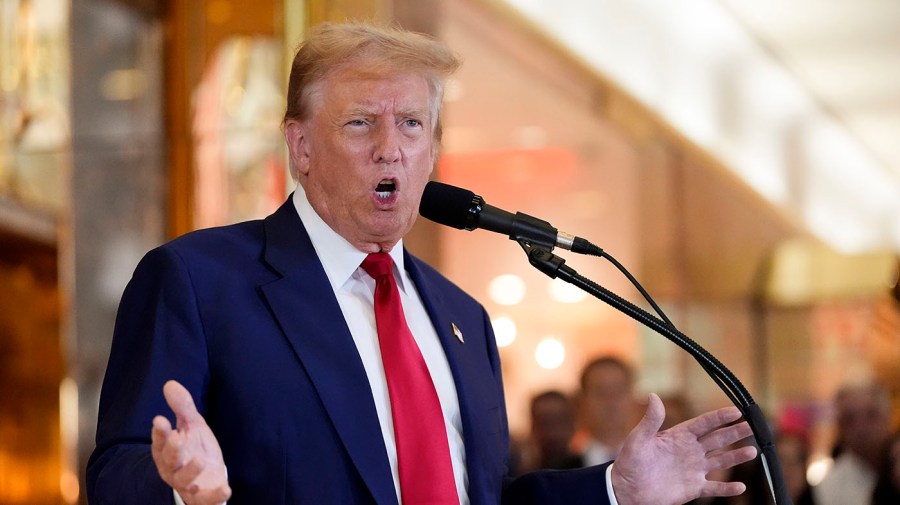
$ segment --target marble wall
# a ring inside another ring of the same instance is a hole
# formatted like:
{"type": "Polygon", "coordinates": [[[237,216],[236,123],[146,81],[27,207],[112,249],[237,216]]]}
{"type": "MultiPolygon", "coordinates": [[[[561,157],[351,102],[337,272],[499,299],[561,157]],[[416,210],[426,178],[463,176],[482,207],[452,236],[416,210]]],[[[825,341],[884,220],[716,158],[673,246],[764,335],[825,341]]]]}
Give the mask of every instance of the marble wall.
{"type": "Polygon", "coordinates": [[[78,384],[80,429],[78,439],[77,466],[82,473],[93,447],[100,387],[106,365],[119,298],[137,263],[144,253],[164,240],[166,232],[166,149],[163,122],[163,34],[161,21],[117,2],[105,0],[78,0],[72,6],[72,165],[70,222],[74,272],[71,312],[73,322],[69,336],[70,373],[78,384]]]}

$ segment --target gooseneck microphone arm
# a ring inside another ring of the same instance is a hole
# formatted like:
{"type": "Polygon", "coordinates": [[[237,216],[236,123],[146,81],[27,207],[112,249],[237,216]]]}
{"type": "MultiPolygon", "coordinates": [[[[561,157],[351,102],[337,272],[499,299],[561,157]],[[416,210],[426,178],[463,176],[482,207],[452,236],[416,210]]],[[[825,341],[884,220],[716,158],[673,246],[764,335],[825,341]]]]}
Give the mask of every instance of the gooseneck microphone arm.
{"type": "Polygon", "coordinates": [[[778,505],[793,505],[785,486],[780,462],[773,441],[773,437],[764,415],[740,380],[715,357],[677,329],[633,276],[609,254],[582,238],[560,232],[547,222],[519,212],[514,214],[486,204],[483,198],[468,190],[432,181],[426,186],[420,206],[420,214],[435,222],[459,229],[473,230],[479,228],[503,234],[518,242],[526,253],[530,264],[551,278],[559,278],[576,286],[665,337],[686,351],[694,358],[745,417],[760,449],[762,462],[774,502],[778,505]],[[656,317],[596,283],[580,275],[573,269],[565,265],[566,261],[550,252],[557,246],[578,253],[606,258],[618,268],[635,286],[661,317],[656,317]]]}
{"type": "Polygon", "coordinates": [[[548,247],[520,239],[519,244],[527,254],[530,264],[551,278],[558,278],[576,286],[665,337],[690,354],[710,376],[742,413],[751,428],[756,442],[760,449],[761,459],[774,503],[781,505],[793,505],[782,476],[781,465],[766,418],[741,381],[722,363],[702,347],[677,329],[668,320],[664,321],[578,273],[570,267],[565,265],[565,260],[552,253],[548,247]]]}

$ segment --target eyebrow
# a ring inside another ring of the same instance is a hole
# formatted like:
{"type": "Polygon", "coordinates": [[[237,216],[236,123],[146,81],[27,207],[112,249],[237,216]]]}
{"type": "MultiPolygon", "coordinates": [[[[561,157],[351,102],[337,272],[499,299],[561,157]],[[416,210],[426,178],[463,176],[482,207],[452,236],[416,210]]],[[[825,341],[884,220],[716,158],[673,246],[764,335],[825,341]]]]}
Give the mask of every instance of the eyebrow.
{"type": "Polygon", "coordinates": [[[370,116],[376,114],[372,108],[361,106],[357,106],[340,115],[343,116],[370,116]]]}
{"type": "Polygon", "coordinates": [[[430,118],[430,111],[427,109],[413,108],[408,109],[402,109],[398,111],[399,115],[404,116],[418,117],[430,118]]]}
{"type": "MultiPolygon", "coordinates": [[[[397,110],[397,115],[404,117],[426,118],[430,119],[431,114],[429,108],[421,108],[414,107],[410,108],[405,108],[397,110]]],[[[365,106],[356,106],[342,114],[341,115],[342,118],[356,116],[374,116],[378,115],[374,108],[365,106]]]]}

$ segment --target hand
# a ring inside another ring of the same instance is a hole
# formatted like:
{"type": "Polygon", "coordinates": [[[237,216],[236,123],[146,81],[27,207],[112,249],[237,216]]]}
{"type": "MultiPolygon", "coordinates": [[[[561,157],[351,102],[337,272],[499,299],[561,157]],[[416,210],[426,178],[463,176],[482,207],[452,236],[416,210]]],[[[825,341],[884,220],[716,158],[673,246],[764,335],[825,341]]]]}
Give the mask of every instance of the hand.
{"type": "Polygon", "coordinates": [[[644,505],[681,504],[699,497],[734,496],[744,492],[745,484],[738,482],[719,482],[706,480],[708,473],[729,468],[752,459],[757,455],[755,447],[749,446],[728,450],[728,446],[751,435],[752,431],[746,422],[728,426],[742,416],[736,407],[725,408],[701,415],[662,432],[658,431],[664,419],[665,411],[659,396],[651,393],[647,410],[643,418],[627,437],[619,456],[612,467],[611,478],[614,491],[620,505],[644,505]]]}
{"type": "Polygon", "coordinates": [[[163,392],[168,404],[176,416],[176,429],[173,429],[168,419],[162,416],[157,416],[153,419],[152,438],[152,456],[162,479],[173,488],[187,505],[219,505],[231,497],[231,490],[228,484],[223,456],[217,440],[211,430],[197,410],[189,392],[178,382],[171,380],[163,386],[163,392]]]}

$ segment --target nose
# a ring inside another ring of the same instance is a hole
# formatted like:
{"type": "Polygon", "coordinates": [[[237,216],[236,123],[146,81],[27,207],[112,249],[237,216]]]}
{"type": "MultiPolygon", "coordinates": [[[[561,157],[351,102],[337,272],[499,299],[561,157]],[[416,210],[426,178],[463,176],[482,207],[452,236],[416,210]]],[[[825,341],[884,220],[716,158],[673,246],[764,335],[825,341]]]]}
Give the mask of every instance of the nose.
{"type": "Polygon", "coordinates": [[[393,124],[385,124],[383,123],[376,128],[375,143],[373,151],[373,160],[377,163],[395,163],[400,161],[401,157],[401,152],[399,140],[399,134],[393,124]]]}

